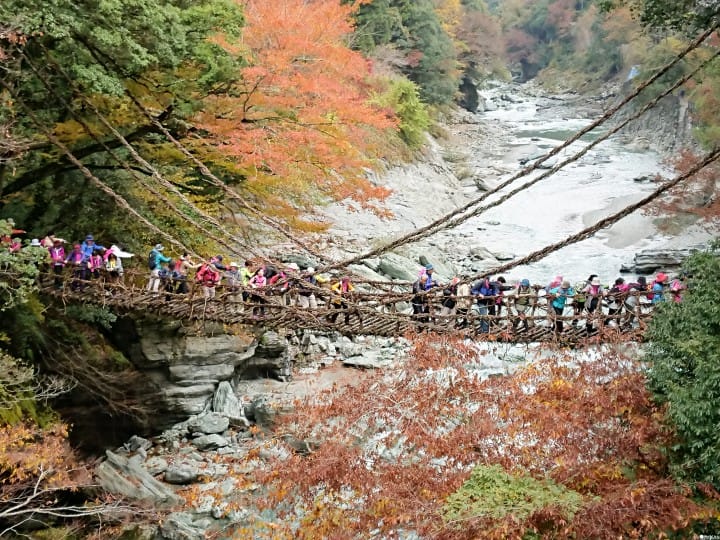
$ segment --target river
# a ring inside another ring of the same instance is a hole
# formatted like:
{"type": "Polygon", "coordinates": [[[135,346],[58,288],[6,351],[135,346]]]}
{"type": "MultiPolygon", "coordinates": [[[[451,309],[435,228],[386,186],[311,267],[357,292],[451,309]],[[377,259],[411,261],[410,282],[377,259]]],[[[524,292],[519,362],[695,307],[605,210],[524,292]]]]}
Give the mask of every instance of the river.
{"type": "MultiPolygon", "coordinates": [[[[481,92],[490,110],[453,119],[448,125],[450,136],[430,150],[430,163],[391,169],[377,180],[395,191],[387,203],[396,216],[392,221],[382,221],[363,212],[346,213],[338,207],[330,207],[329,215],[335,222],[335,233],[346,239],[351,251],[359,252],[420,226],[480,194],[473,181],[457,178],[458,164],[458,154],[462,154],[462,167],[475,173],[486,186],[493,187],[523,167],[522,161],[550,150],[590,123],[601,112],[595,101],[574,96],[546,96],[535,85],[502,85],[481,92]]],[[[510,255],[519,257],[562,239],[638,200],[657,187],[654,181],[637,179],[659,175],[670,178],[674,173],[663,162],[663,157],[641,142],[615,135],[560,171],[501,204],[451,230],[423,239],[419,244],[400,252],[408,256],[426,252],[430,260],[444,258],[456,272],[472,272],[489,268],[487,261],[474,261],[467,249],[473,247],[484,247],[504,258],[510,255]]],[[[652,216],[635,213],[589,239],[561,250],[536,263],[511,270],[510,280],[526,277],[537,283],[544,283],[556,275],[564,275],[574,283],[595,272],[606,284],[618,277],[621,264],[631,261],[637,250],[664,246],[672,239],[655,228],[652,216]]],[[[562,151],[560,159],[570,156],[604,131],[602,127],[562,151]]],[[[526,177],[513,184],[511,189],[532,177],[526,177]]]]}

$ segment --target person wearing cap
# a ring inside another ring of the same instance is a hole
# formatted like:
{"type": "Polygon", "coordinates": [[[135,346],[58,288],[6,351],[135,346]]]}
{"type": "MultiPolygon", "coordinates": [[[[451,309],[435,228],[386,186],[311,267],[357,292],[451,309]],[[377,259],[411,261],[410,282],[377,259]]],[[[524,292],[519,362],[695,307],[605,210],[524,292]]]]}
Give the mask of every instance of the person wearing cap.
{"type": "Polygon", "coordinates": [[[605,293],[599,277],[594,274],[590,276],[589,284],[585,287],[583,291],[585,295],[585,307],[588,313],[588,317],[586,321],[586,331],[589,335],[593,330],[593,314],[601,305],[601,300],[605,293]]]}
{"type": "Polygon", "coordinates": [[[664,301],[663,293],[665,289],[666,284],[668,280],[668,276],[664,272],[659,272],[656,276],[652,284],[651,288],[652,294],[653,292],[652,303],[653,305],[660,303],[664,301]]]}
{"type": "Polygon", "coordinates": [[[170,263],[171,258],[163,255],[164,247],[162,244],[156,244],[149,254],[148,259],[148,266],[150,270],[150,275],[148,283],[146,287],[146,291],[158,292],[161,282],[159,274],[162,263],[170,263]]]}
{"type": "Polygon", "coordinates": [[[682,303],[682,295],[683,291],[687,289],[686,281],[687,275],[683,272],[672,280],[669,286],[669,290],[671,298],[674,303],[682,303]]]}
{"type": "Polygon", "coordinates": [[[552,289],[549,292],[553,299],[551,304],[555,314],[555,330],[559,335],[563,330],[563,322],[561,318],[563,315],[564,309],[568,300],[574,296],[575,292],[568,280],[563,280],[560,286],[552,289]]]}
{"type": "Polygon", "coordinates": [[[93,234],[88,234],[85,239],[81,245],[81,251],[83,255],[83,260],[88,261],[95,251],[101,251],[105,249],[104,247],[95,243],[93,234]]]}
{"type": "Polygon", "coordinates": [[[537,299],[528,279],[522,279],[519,283],[517,288],[513,296],[513,305],[519,320],[514,324],[514,328],[518,330],[522,327],[526,332],[529,328],[528,315],[533,316],[537,299]]]}
{"type": "Polygon", "coordinates": [[[301,278],[298,287],[298,293],[297,302],[299,307],[305,309],[317,309],[317,300],[313,290],[319,286],[315,275],[315,269],[309,266],[306,270],[306,275],[301,278]]]}
{"type": "Polygon", "coordinates": [[[648,288],[645,276],[638,276],[635,282],[628,284],[628,290],[624,301],[626,316],[622,323],[624,325],[629,326],[636,320],[640,321],[640,307],[643,301],[647,301],[647,295],[646,295],[648,288]]]}
{"type": "Polygon", "coordinates": [[[471,289],[471,295],[476,298],[476,302],[473,306],[473,311],[479,316],[480,322],[480,332],[484,333],[488,333],[490,329],[490,319],[487,317],[495,314],[495,302],[499,292],[497,286],[497,282],[490,280],[489,275],[474,283],[471,289]]]}
{"type": "Polygon", "coordinates": [[[434,266],[431,264],[427,264],[425,267],[427,278],[425,285],[425,290],[429,290],[440,285],[434,277],[434,266]]]}
{"type": "Polygon", "coordinates": [[[292,306],[297,303],[297,297],[298,275],[300,269],[297,263],[291,262],[285,266],[285,274],[288,281],[285,288],[285,293],[283,296],[283,305],[292,306]]]}

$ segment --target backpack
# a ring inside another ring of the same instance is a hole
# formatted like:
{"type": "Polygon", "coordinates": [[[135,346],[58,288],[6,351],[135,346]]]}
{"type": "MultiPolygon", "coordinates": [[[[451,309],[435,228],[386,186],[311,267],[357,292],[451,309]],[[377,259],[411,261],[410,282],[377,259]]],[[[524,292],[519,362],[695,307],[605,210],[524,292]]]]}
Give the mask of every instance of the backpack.
{"type": "Polygon", "coordinates": [[[151,250],[148,256],[148,268],[151,270],[155,270],[157,266],[157,261],[156,252],[153,248],[153,250],[151,250]]]}

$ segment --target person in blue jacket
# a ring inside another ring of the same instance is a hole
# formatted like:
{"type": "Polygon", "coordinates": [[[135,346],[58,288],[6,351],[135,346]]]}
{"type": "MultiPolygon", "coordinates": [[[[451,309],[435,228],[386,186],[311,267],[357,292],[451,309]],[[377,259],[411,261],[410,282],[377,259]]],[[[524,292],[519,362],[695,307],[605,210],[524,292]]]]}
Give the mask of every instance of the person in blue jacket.
{"type": "Polygon", "coordinates": [[[491,281],[488,276],[474,283],[471,289],[471,295],[477,298],[476,303],[473,309],[481,318],[480,323],[480,331],[488,334],[490,325],[487,316],[492,308],[492,314],[494,314],[494,308],[496,300],[499,294],[499,290],[497,282],[491,281]]]}
{"type": "Polygon", "coordinates": [[[85,239],[81,245],[81,250],[83,257],[83,261],[88,261],[95,251],[103,251],[105,250],[104,246],[99,245],[95,243],[93,234],[88,234],[85,239]]]}
{"type": "Polygon", "coordinates": [[[552,288],[548,291],[553,299],[551,304],[556,316],[555,319],[555,331],[560,334],[563,330],[563,321],[558,317],[562,317],[567,300],[576,294],[569,281],[564,280],[560,286],[552,288]]]}
{"type": "Polygon", "coordinates": [[[150,275],[146,290],[154,292],[158,292],[161,282],[161,278],[159,274],[163,263],[169,263],[172,259],[163,255],[164,246],[161,244],[157,244],[151,251],[148,257],[148,264],[150,272],[150,275]]]}

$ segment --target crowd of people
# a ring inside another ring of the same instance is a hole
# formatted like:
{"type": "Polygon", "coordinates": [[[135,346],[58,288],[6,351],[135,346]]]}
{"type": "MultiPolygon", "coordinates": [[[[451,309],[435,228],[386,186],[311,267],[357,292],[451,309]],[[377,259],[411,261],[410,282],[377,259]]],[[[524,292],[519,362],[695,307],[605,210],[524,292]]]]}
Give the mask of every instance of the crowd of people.
{"type": "Polygon", "coordinates": [[[561,333],[567,320],[574,326],[584,322],[586,332],[590,334],[597,330],[598,321],[610,326],[629,327],[640,322],[641,317],[656,305],[669,299],[674,302],[681,302],[687,286],[687,275],[683,273],[671,280],[665,272],[659,272],[649,284],[645,276],[638,276],[635,281],[627,282],[622,276],[615,279],[612,285],[604,286],[599,276],[594,274],[574,285],[562,276],[557,276],[546,285],[532,285],[528,279],[521,279],[510,285],[502,275],[494,279],[486,277],[471,283],[465,276],[453,278],[448,285],[443,286],[433,277],[433,265],[428,265],[420,270],[418,278],[413,285],[412,307],[414,316],[423,323],[432,319],[433,308],[433,299],[425,293],[436,288],[442,290],[440,317],[454,317],[458,326],[466,326],[471,312],[479,323],[479,332],[489,333],[492,324],[508,324],[500,321],[503,312],[512,322],[513,331],[527,331],[537,318],[535,312],[545,312],[557,333],[561,333]]]}
{"type": "MultiPolygon", "coordinates": [[[[502,275],[494,279],[487,277],[473,282],[465,276],[457,276],[445,283],[436,278],[434,265],[428,264],[419,268],[417,280],[412,284],[411,303],[413,318],[421,323],[442,321],[463,329],[475,321],[477,332],[488,333],[493,325],[511,325],[516,332],[526,331],[544,314],[559,334],[567,321],[573,326],[583,323],[588,334],[593,333],[599,320],[608,325],[629,326],[639,323],[640,317],[656,304],[668,300],[681,303],[687,276],[681,274],[672,280],[661,271],[649,283],[643,275],[630,282],[621,277],[606,287],[595,273],[575,285],[558,275],[546,285],[532,285],[527,278],[510,284],[502,275]]],[[[148,279],[145,288],[147,292],[167,295],[189,293],[192,286],[201,287],[204,298],[213,299],[221,287],[226,300],[252,305],[254,317],[263,317],[270,296],[278,298],[277,304],[315,310],[320,304],[338,310],[328,317],[334,324],[341,313],[348,325],[354,303],[353,294],[356,288],[350,277],[317,274],[312,266],[302,269],[295,263],[272,264],[247,260],[241,265],[236,262],[226,263],[222,254],[196,262],[186,252],[176,259],[166,255],[163,244],[156,244],[147,256],[148,279]]],[[[124,272],[122,260],[134,256],[115,245],[107,248],[97,243],[92,233],[66,249],[66,241],[50,232],[44,239],[34,239],[24,247],[18,239],[11,236],[0,238],[1,246],[13,253],[25,248],[47,250],[47,266],[54,275],[54,287],[65,287],[64,276],[68,270],[72,290],[82,290],[90,281],[102,279],[107,283],[122,283],[124,272]]]]}

